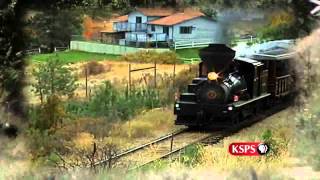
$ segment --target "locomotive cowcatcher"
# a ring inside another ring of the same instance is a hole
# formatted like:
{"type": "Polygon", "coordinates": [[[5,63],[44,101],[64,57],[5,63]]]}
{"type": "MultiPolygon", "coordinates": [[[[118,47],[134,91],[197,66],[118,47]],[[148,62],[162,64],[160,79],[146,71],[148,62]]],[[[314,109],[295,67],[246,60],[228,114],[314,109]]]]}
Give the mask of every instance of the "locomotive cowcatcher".
{"type": "Polygon", "coordinates": [[[235,51],[223,44],[212,44],[207,47],[200,50],[201,63],[199,65],[199,76],[193,79],[191,84],[188,84],[187,93],[183,93],[175,100],[174,112],[177,116],[175,123],[177,125],[185,125],[191,127],[210,126],[227,127],[225,126],[235,125],[244,120],[249,116],[267,108],[289,96],[292,92],[294,88],[294,77],[289,65],[289,61],[293,58],[294,54],[287,51],[277,50],[266,51],[261,54],[255,54],[250,57],[239,57],[235,58],[235,51]]]}

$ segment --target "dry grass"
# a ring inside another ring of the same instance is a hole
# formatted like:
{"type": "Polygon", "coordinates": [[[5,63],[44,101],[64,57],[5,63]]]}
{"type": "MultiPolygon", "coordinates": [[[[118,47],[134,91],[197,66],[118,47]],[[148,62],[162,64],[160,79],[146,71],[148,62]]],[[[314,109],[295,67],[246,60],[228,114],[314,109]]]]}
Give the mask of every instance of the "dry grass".
{"type": "Polygon", "coordinates": [[[203,147],[200,152],[200,156],[199,163],[195,166],[199,168],[206,167],[211,167],[217,170],[226,171],[255,168],[255,170],[277,169],[282,168],[287,166],[288,164],[287,160],[289,159],[290,155],[288,147],[290,143],[294,136],[294,125],[292,122],[292,108],[272,116],[261,122],[249,128],[243,130],[237,134],[231,137],[225,138],[224,141],[217,145],[203,147]],[[230,143],[237,142],[259,142],[263,141],[262,135],[267,129],[271,130],[273,138],[281,148],[278,151],[277,156],[249,157],[239,157],[233,156],[228,153],[228,147],[230,143]]]}
{"type": "Polygon", "coordinates": [[[121,151],[147,142],[159,136],[173,131],[174,127],[174,116],[171,109],[164,109],[160,108],[145,112],[125,123],[120,122],[116,123],[111,123],[104,119],[83,118],[76,121],[67,122],[63,128],[57,130],[55,137],[59,140],[60,143],[55,142],[53,146],[62,152],[70,152],[64,157],[71,160],[77,151],[88,152],[89,154],[92,150],[92,144],[95,142],[99,148],[106,144],[115,144],[121,151]]]}
{"type": "Polygon", "coordinates": [[[143,140],[152,138],[156,137],[165,133],[171,132],[175,127],[174,126],[174,116],[171,109],[166,109],[158,108],[160,109],[156,109],[143,113],[135,118],[128,121],[123,124],[117,124],[114,129],[115,130],[111,133],[115,136],[121,137],[125,139],[134,140],[141,139],[143,140]]]}
{"type": "MultiPolygon", "coordinates": [[[[109,81],[118,85],[126,85],[128,81],[128,69],[129,63],[127,62],[103,61],[99,61],[99,67],[103,66],[105,72],[99,73],[95,75],[88,76],[88,88],[93,91],[95,87],[99,86],[105,81],[109,81]]],[[[82,98],[85,97],[85,78],[83,75],[83,68],[87,63],[76,63],[68,66],[73,69],[73,73],[80,76],[77,82],[79,86],[75,93],[76,97],[82,98]]],[[[174,69],[173,65],[157,64],[157,75],[161,76],[168,75],[172,75],[174,69]]],[[[133,82],[139,82],[149,75],[153,75],[154,71],[152,69],[144,71],[133,72],[131,77],[133,82]]],[[[31,91],[31,86],[27,86],[24,90],[30,104],[36,104],[40,102],[38,97],[35,96],[31,91]]],[[[33,68],[38,67],[32,63],[31,65],[27,67],[27,80],[29,84],[33,83],[33,78],[31,74],[33,68]]],[[[149,67],[154,66],[154,64],[140,63],[132,63],[132,69],[136,69],[149,67]]],[[[176,65],[176,74],[190,68],[190,65],[182,64],[180,65],[176,65]]]]}

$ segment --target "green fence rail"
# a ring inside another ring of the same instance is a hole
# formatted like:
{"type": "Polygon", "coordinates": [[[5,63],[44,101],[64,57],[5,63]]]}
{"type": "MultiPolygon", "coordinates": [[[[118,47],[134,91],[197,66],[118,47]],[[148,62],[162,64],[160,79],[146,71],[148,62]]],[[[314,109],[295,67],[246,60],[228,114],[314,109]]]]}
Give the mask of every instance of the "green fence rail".
{"type": "Polygon", "coordinates": [[[195,64],[199,63],[201,59],[199,58],[178,58],[181,60],[186,64],[195,64]]]}

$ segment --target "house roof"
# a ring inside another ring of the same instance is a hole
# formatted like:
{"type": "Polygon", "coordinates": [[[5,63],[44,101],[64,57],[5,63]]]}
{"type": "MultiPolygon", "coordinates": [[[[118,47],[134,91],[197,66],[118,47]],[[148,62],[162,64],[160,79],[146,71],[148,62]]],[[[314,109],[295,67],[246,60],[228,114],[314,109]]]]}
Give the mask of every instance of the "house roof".
{"type": "Polygon", "coordinates": [[[181,23],[185,21],[193,19],[198,17],[205,16],[204,14],[198,11],[186,11],[184,12],[173,14],[169,16],[155,20],[148,22],[148,24],[160,25],[164,25],[169,26],[181,23]]]}
{"type": "Polygon", "coordinates": [[[128,15],[122,15],[124,16],[120,16],[114,19],[113,21],[116,22],[124,22],[128,21],[128,15]]]}
{"type": "Polygon", "coordinates": [[[143,14],[147,16],[167,16],[171,15],[175,13],[175,10],[171,8],[137,8],[137,11],[142,13],[143,14]]]}

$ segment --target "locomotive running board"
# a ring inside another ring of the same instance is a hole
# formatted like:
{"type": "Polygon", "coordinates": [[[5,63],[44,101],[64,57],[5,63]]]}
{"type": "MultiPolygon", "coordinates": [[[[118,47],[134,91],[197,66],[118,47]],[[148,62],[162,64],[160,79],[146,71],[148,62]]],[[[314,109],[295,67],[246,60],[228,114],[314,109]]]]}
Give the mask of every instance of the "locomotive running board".
{"type": "Polygon", "coordinates": [[[238,108],[239,107],[246,105],[253,102],[267,97],[271,95],[272,94],[268,93],[263,95],[262,95],[252,99],[248,101],[241,101],[234,103],[233,102],[234,107],[238,108]]]}

